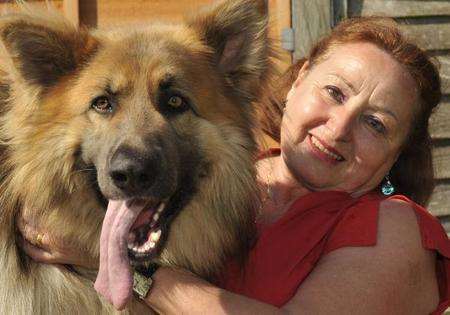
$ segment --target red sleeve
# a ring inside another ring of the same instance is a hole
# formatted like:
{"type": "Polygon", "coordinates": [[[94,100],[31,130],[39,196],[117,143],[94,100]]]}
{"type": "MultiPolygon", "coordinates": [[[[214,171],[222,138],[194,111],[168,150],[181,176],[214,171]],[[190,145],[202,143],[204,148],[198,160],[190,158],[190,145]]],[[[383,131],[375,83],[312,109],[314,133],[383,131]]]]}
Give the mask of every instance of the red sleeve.
{"type": "Polygon", "coordinates": [[[372,246],[376,245],[377,239],[378,216],[379,200],[370,199],[372,200],[359,202],[346,210],[341,219],[337,224],[328,239],[323,253],[324,255],[334,250],[344,247],[349,247],[372,246]]]}

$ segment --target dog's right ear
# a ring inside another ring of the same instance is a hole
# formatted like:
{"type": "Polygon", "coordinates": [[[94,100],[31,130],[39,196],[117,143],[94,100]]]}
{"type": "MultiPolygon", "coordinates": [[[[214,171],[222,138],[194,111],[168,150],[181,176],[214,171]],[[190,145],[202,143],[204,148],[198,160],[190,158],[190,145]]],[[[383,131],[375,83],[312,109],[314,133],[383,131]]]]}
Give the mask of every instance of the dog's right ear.
{"type": "Polygon", "coordinates": [[[199,34],[201,39],[214,51],[214,62],[237,94],[251,101],[257,99],[268,73],[272,71],[272,66],[269,58],[272,54],[268,39],[268,31],[267,0],[226,0],[208,8],[190,20],[188,24],[199,34]]]}
{"type": "Polygon", "coordinates": [[[22,78],[29,84],[41,86],[45,88],[50,86],[63,76],[71,73],[96,50],[97,42],[89,35],[87,31],[79,30],[63,22],[59,25],[54,23],[46,25],[44,20],[38,22],[28,21],[23,16],[19,18],[13,18],[8,21],[0,23],[0,37],[8,55],[11,59],[14,67],[22,78]]]}

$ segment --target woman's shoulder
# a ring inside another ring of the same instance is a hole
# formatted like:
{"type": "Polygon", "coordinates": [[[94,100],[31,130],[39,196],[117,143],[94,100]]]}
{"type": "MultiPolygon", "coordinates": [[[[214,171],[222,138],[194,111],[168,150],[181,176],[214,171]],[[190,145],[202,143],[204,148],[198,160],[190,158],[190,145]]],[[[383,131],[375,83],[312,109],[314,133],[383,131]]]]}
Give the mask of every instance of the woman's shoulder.
{"type": "Polygon", "coordinates": [[[379,223],[378,230],[378,238],[385,239],[392,243],[397,242],[408,243],[412,245],[421,244],[421,227],[418,220],[418,212],[422,211],[413,204],[401,199],[395,199],[391,198],[380,201],[378,219],[379,223]]]}
{"type": "Polygon", "coordinates": [[[379,220],[386,225],[390,224],[397,229],[398,233],[403,235],[398,237],[406,238],[410,235],[419,235],[423,248],[431,250],[435,250],[442,256],[450,259],[450,241],[443,227],[437,218],[432,215],[428,210],[402,195],[397,195],[388,198],[380,202],[379,211],[380,209],[380,216],[379,220]]]}
{"type": "Polygon", "coordinates": [[[397,195],[390,197],[385,197],[381,195],[372,193],[362,197],[354,204],[344,211],[341,218],[330,236],[328,251],[347,246],[373,246],[379,243],[379,237],[387,238],[393,246],[402,244],[406,246],[405,242],[412,244],[419,244],[425,249],[438,250],[444,257],[450,257],[450,243],[444,229],[438,220],[424,208],[402,195],[397,195]]]}
{"type": "MultiPolygon", "coordinates": [[[[430,253],[429,249],[435,249],[426,247],[424,236],[432,223],[435,219],[430,215],[427,219],[426,225],[419,219],[423,214],[423,208],[419,208],[413,203],[400,199],[391,198],[381,201],[379,205],[377,237],[377,242],[376,246],[386,253],[394,253],[404,257],[408,257],[411,262],[421,263],[427,263],[430,259],[430,253]]],[[[442,235],[436,234],[435,237],[439,237],[442,235]]],[[[429,266],[434,268],[434,264],[429,266]]]]}
{"type": "MultiPolygon", "coordinates": [[[[448,303],[447,292],[441,288],[441,296],[446,296],[439,302],[439,282],[446,282],[446,272],[439,273],[436,279],[436,251],[424,246],[423,233],[423,227],[418,219],[423,208],[416,208],[415,204],[398,198],[386,199],[381,198],[360,201],[345,214],[341,222],[348,220],[350,216],[360,224],[359,228],[365,235],[362,242],[350,223],[341,224],[334,232],[329,241],[333,244],[321,259],[321,264],[346,264],[347,268],[360,272],[371,273],[367,277],[372,281],[380,284],[380,289],[389,290],[394,286],[399,298],[414,299],[421,302],[416,305],[426,304],[430,308],[436,309],[436,305],[442,306],[448,303]]],[[[428,219],[433,220],[431,215],[428,219]]]]}

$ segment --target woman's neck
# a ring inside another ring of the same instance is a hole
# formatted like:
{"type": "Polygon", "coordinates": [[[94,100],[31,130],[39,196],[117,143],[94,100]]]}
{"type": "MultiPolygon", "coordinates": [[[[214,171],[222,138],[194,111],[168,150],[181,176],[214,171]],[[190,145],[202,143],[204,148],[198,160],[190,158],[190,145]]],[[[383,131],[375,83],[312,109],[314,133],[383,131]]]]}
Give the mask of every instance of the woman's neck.
{"type": "Polygon", "coordinates": [[[275,221],[283,215],[294,201],[300,197],[309,193],[310,191],[301,185],[291,174],[285,164],[281,156],[274,156],[262,160],[257,163],[258,175],[259,182],[261,183],[262,189],[263,201],[261,214],[262,216],[262,221],[269,223],[275,221]]]}

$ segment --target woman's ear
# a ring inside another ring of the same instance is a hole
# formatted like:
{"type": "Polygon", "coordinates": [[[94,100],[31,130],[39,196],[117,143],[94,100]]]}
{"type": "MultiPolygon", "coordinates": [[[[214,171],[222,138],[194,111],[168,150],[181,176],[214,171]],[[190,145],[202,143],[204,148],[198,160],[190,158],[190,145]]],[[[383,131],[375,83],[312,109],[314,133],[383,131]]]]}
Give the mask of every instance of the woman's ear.
{"type": "Polygon", "coordinates": [[[310,65],[309,61],[308,60],[304,62],[304,63],[299,71],[297,78],[294,82],[290,90],[287,95],[287,98],[285,99],[289,100],[292,95],[297,87],[299,86],[303,79],[306,75],[310,65]]]}

